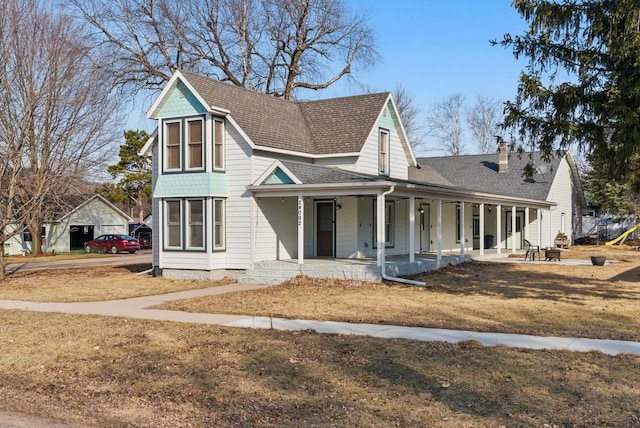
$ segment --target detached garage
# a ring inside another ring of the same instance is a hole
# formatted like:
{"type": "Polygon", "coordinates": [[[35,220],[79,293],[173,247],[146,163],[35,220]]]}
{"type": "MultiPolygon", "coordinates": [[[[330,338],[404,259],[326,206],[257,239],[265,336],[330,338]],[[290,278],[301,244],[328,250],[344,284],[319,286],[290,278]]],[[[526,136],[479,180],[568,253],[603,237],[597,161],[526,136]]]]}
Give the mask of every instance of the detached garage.
{"type": "Polygon", "coordinates": [[[49,252],[53,251],[57,253],[83,249],[84,242],[103,234],[128,234],[129,230],[128,224],[134,220],[100,195],[95,195],[90,198],[59,219],[48,224],[44,251],[49,252]]]}

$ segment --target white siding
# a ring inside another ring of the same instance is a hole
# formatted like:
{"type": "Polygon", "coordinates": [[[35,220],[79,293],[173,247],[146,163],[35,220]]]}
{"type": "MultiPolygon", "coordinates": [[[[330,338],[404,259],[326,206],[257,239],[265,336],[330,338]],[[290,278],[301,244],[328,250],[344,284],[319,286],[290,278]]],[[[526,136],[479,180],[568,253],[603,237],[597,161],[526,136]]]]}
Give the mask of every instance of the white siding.
{"type": "Polygon", "coordinates": [[[550,211],[543,211],[542,232],[542,247],[554,246],[554,240],[559,231],[561,231],[562,213],[564,213],[565,229],[565,234],[572,237],[572,229],[573,207],[572,205],[574,190],[569,166],[566,158],[563,158],[559,165],[549,192],[548,201],[557,203],[557,206],[552,207],[550,211]]]}
{"type": "Polygon", "coordinates": [[[314,164],[319,166],[330,167],[335,167],[346,170],[352,171],[356,171],[358,157],[341,157],[339,158],[323,158],[314,160],[314,164]]]}
{"type": "Polygon", "coordinates": [[[297,204],[295,198],[261,198],[257,202],[256,234],[255,251],[255,261],[272,260],[283,260],[297,258],[297,204]]]}
{"type": "Polygon", "coordinates": [[[250,158],[251,150],[248,144],[232,126],[226,126],[226,165],[225,176],[228,193],[228,197],[226,201],[226,255],[225,266],[217,266],[222,263],[221,255],[214,256],[212,263],[218,267],[234,269],[245,269],[250,267],[251,261],[251,194],[245,187],[251,183],[251,162],[250,158]]]}
{"type": "Polygon", "coordinates": [[[390,133],[390,159],[389,176],[393,178],[404,179],[408,179],[408,168],[409,164],[403,144],[401,140],[399,124],[391,116],[391,109],[387,117],[381,116],[376,124],[371,131],[360,153],[360,156],[356,163],[356,171],[367,174],[378,175],[379,171],[378,155],[379,149],[379,129],[382,128],[388,129],[390,133]]]}
{"type": "Polygon", "coordinates": [[[174,269],[182,269],[205,270],[207,266],[209,256],[207,252],[197,252],[175,251],[165,251],[163,253],[163,268],[174,269]]]}
{"type": "MultiPolygon", "coordinates": [[[[164,229],[161,226],[161,215],[160,211],[161,201],[157,198],[153,198],[152,203],[152,260],[152,264],[155,268],[160,266],[160,252],[163,240],[164,229]]],[[[154,189],[158,178],[159,152],[157,143],[153,145],[152,156],[152,181],[154,189]]]]}
{"type": "Polygon", "coordinates": [[[351,197],[347,198],[338,198],[337,203],[341,208],[336,210],[336,257],[341,258],[354,258],[358,256],[357,251],[357,209],[356,198],[351,197]]]}

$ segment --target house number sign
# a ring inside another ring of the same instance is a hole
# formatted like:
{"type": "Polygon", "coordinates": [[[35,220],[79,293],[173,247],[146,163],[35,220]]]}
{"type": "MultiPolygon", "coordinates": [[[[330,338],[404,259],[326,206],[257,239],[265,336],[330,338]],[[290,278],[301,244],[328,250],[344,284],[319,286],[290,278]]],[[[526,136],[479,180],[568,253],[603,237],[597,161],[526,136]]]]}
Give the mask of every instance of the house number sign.
{"type": "Polygon", "coordinates": [[[298,198],[298,226],[301,226],[303,221],[303,200],[300,198],[298,198]]]}

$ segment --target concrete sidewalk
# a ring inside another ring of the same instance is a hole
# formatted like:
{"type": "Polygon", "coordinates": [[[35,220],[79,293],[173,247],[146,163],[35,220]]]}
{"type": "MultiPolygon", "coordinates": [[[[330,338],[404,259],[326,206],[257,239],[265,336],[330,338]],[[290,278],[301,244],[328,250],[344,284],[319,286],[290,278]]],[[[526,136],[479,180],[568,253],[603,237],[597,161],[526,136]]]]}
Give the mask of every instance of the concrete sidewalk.
{"type": "Polygon", "coordinates": [[[407,339],[423,341],[439,341],[453,343],[469,340],[476,340],[486,346],[501,346],[532,349],[550,349],[586,352],[595,350],[608,354],[630,353],[640,355],[640,342],[577,338],[558,337],[497,333],[488,333],[416,327],[309,320],[294,320],[278,318],[238,315],[193,313],[154,309],[147,309],[165,302],[226,293],[264,288],[269,285],[243,284],[229,284],[229,285],[158,295],[110,301],[70,303],[44,303],[24,301],[0,300],[0,309],[73,314],[99,315],[216,325],[241,328],[268,329],[291,331],[310,330],[323,334],[338,334],[407,339]]]}

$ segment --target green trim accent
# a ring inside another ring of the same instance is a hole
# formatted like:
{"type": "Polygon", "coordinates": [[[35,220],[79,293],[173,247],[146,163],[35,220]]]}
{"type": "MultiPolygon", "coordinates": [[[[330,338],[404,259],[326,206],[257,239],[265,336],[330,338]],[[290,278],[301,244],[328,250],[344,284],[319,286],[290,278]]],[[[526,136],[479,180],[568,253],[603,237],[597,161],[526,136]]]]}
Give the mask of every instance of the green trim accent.
{"type": "Polygon", "coordinates": [[[279,166],[260,184],[296,184],[279,166]]]}
{"type": "Polygon", "coordinates": [[[154,197],[178,198],[199,196],[200,197],[209,196],[226,197],[228,194],[225,176],[223,173],[184,173],[182,174],[164,174],[159,176],[154,189],[154,197]]]}

